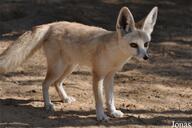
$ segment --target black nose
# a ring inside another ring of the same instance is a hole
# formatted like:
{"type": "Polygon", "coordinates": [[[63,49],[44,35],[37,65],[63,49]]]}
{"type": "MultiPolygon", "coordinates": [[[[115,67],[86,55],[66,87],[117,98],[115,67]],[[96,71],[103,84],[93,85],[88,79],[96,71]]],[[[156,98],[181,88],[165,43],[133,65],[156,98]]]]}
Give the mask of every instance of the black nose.
{"type": "Polygon", "coordinates": [[[146,55],[142,58],[145,60],[149,59],[149,57],[150,56],[146,55]]]}

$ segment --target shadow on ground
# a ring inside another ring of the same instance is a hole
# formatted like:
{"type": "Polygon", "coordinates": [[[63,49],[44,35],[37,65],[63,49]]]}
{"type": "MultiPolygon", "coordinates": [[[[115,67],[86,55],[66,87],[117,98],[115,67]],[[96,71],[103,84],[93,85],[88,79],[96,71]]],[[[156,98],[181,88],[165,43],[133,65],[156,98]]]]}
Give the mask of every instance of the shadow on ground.
{"type": "MultiPolygon", "coordinates": [[[[30,105],[26,105],[33,101],[34,103],[34,100],[27,100],[5,99],[1,99],[0,102],[0,107],[1,107],[0,111],[1,117],[5,117],[0,120],[0,126],[3,127],[21,127],[25,126],[36,127],[45,127],[76,126],[91,126],[95,125],[100,126],[98,125],[111,126],[136,125],[145,125],[166,126],[170,126],[172,121],[191,121],[192,118],[187,116],[187,115],[192,114],[192,111],[171,110],[165,111],[159,111],[161,112],[146,110],[130,110],[120,109],[125,113],[125,117],[117,119],[112,119],[108,123],[102,122],[98,123],[95,119],[95,111],[93,110],[88,111],[78,110],[69,110],[57,111],[53,113],[48,113],[41,107],[34,107],[30,105]],[[156,116],[152,118],[151,119],[148,115],[151,114],[156,114],[156,116]],[[146,117],[147,118],[138,116],[138,114],[141,115],[146,115],[146,117]],[[22,118],[16,118],[16,117],[19,113],[21,117],[22,118]],[[31,117],[36,122],[35,124],[31,121],[31,117]],[[17,111],[16,111],[12,109],[17,109],[17,111]],[[171,117],[170,114],[174,114],[171,117]],[[178,115],[182,114],[182,116],[178,115]],[[25,120],[22,119],[25,118],[25,120]],[[35,117],[36,119],[33,118],[35,117]]],[[[59,101],[54,101],[57,102],[59,101]]]]}

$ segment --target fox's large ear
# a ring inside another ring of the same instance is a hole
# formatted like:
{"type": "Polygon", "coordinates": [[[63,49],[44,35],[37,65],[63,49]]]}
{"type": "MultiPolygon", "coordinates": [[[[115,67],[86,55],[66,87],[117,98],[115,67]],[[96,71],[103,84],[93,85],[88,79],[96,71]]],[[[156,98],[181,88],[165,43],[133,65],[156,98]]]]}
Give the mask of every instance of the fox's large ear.
{"type": "Polygon", "coordinates": [[[134,30],[135,28],[135,24],[134,19],[130,11],[127,7],[122,7],[119,13],[117,20],[116,26],[116,30],[118,33],[118,34],[122,36],[122,34],[128,33],[134,30]]]}
{"type": "Polygon", "coordinates": [[[158,7],[154,7],[150,12],[147,17],[146,17],[142,26],[142,29],[150,35],[152,33],[154,26],[156,23],[158,12],[158,7]]]}

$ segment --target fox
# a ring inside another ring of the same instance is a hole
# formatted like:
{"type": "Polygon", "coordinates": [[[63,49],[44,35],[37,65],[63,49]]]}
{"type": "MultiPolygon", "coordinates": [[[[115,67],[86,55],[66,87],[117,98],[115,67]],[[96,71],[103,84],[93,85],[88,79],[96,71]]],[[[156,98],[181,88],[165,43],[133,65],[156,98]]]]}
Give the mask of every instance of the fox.
{"type": "Polygon", "coordinates": [[[108,121],[112,117],[123,117],[124,113],[116,109],[115,105],[113,88],[114,86],[114,76],[116,72],[122,69],[123,65],[129,61],[132,57],[136,57],[146,61],[149,58],[148,51],[152,33],[157,19],[158,11],[158,7],[155,6],[144,19],[137,23],[135,23],[133,16],[129,9],[125,6],[120,9],[116,22],[115,31],[110,31],[100,27],[90,26],[74,22],[60,21],[41,25],[33,27],[32,30],[27,31],[23,34],[0,55],[0,72],[3,73],[8,72],[20,65],[36,51],[41,48],[43,49],[47,62],[47,73],[42,85],[43,98],[44,102],[44,106],[47,111],[54,111],[54,106],[49,96],[49,88],[51,85],[55,87],[59,95],[63,102],[71,103],[77,100],[74,97],[68,96],[63,86],[64,78],[72,73],[77,66],[80,65],[87,66],[91,68],[93,79],[92,85],[96,111],[96,117],[98,121],[108,121]],[[105,111],[103,100],[104,95],[105,93],[107,115],[105,111]]]}

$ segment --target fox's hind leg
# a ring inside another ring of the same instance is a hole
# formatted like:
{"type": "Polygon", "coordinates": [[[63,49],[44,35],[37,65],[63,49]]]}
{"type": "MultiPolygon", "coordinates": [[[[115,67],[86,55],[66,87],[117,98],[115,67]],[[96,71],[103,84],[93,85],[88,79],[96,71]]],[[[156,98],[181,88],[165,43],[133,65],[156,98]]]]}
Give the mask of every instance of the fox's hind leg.
{"type": "Polygon", "coordinates": [[[63,82],[64,78],[71,74],[73,70],[76,66],[77,65],[68,65],[70,66],[65,66],[62,76],[57,81],[55,84],[56,89],[59,95],[63,102],[70,103],[76,101],[74,97],[68,96],[64,88],[63,87],[63,82]]]}
{"type": "Polygon", "coordinates": [[[60,59],[58,60],[53,62],[49,62],[48,60],[48,69],[46,77],[43,83],[43,92],[44,104],[47,111],[54,111],[54,107],[50,99],[49,94],[49,86],[52,85],[62,76],[64,68],[64,64],[62,60],[60,59]]]}

